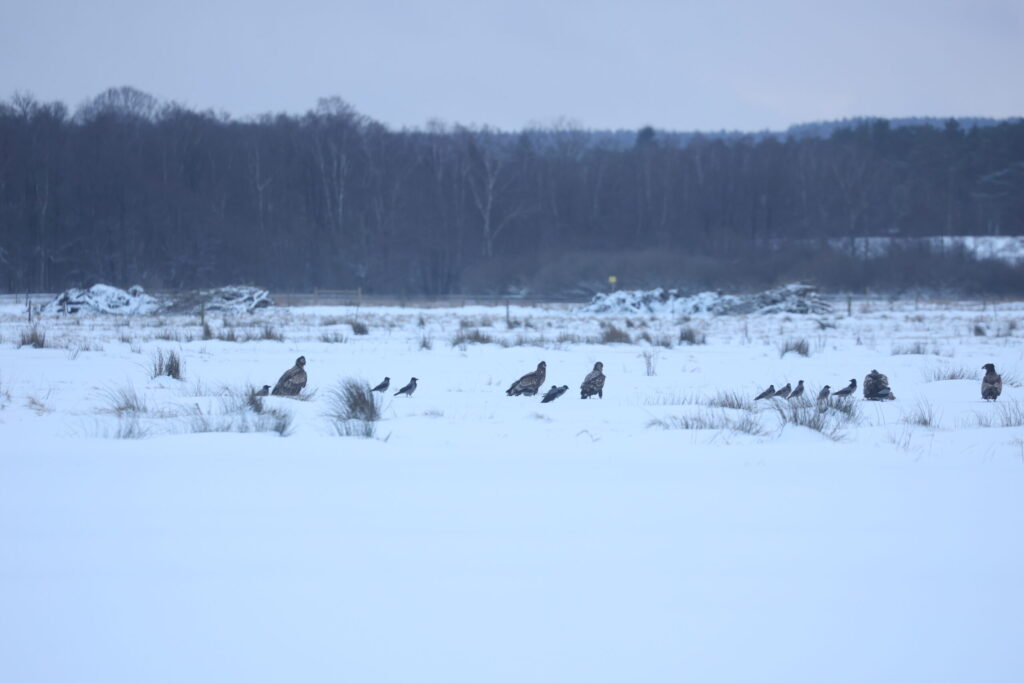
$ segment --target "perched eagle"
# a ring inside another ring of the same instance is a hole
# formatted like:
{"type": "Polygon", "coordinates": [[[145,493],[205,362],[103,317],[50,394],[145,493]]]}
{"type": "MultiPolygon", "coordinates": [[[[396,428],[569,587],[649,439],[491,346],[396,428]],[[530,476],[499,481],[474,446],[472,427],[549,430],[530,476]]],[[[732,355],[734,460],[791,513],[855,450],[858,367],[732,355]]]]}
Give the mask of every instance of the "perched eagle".
{"type": "Polygon", "coordinates": [[[855,392],[857,387],[857,383],[855,379],[851,379],[849,385],[841,390],[837,391],[832,394],[835,397],[849,397],[855,392]]]}
{"type": "Polygon", "coordinates": [[[395,393],[394,396],[403,395],[410,397],[415,391],[417,387],[417,378],[412,377],[408,384],[395,393]]]}
{"type": "Polygon", "coordinates": [[[538,365],[536,370],[523,376],[512,384],[506,392],[507,396],[532,396],[536,395],[546,379],[546,362],[541,361],[538,365]]]}
{"type": "Polygon", "coordinates": [[[818,394],[817,400],[818,404],[825,403],[829,400],[830,392],[830,385],[825,385],[818,394]]]}
{"type": "Polygon", "coordinates": [[[547,403],[553,401],[564,394],[568,390],[568,385],[564,385],[560,387],[553,385],[552,386],[543,397],[542,403],[547,403]]]}
{"type": "Polygon", "coordinates": [[[596,394],[599,398],[603,399],[603,389],[605,382],[605,376],[603,373],[603,362],[596,362],[592,371],[587,374],[581,385],[581,398],[586,399],[596,394]]]}
{"type": "Polygon", "coordinates": [[[390,377],[385,377],[383,381],[371,390],[371,392],[383,392],[387,391],[390,385],[390,377]]]}
{"type": "Polygon", "coordinates": [[[994,364],[988,363],[982,367],[987,371],[982,382],[981,390],[983,399],[996,401],[1001,394],[1002,390],[1002,383],[1001,376],[995,372],[994,364]]]}
{"type": "Polygon", "coordinates": [[[774,397],[783,399],[787,399],[790,395],[792,390],[790,382],[777,391],[775,392],[774,397]]]}
{"type": "Polygon", "coordinates": [[[805,390],[804,385],[804,380],[800,379],[797,386],[789,395],[788,398],[790,400],[798,398],[802,396],[805,390]]]}
{"type": "Polygon", "coordinates": [[[776,394],[775,389],[772,383],[768,388],[755,397],[754,401],[764,399],[771,398],[776,394]]]}
{"type": "Polygon", "coordinates": [[[278,381],[271,393],[276,396],[297,396],[307,383],[307,374],[304,368],[307,360],[301,355],[296,361],[294,366],[285,372],[278,381]]]}
{"type": "Polygon", "coordinates": [[[874,369],[864,378],[863,390],[864,398],[868,400],[893,400],[896,398],[890,387],[887,376],[874,369]]]}

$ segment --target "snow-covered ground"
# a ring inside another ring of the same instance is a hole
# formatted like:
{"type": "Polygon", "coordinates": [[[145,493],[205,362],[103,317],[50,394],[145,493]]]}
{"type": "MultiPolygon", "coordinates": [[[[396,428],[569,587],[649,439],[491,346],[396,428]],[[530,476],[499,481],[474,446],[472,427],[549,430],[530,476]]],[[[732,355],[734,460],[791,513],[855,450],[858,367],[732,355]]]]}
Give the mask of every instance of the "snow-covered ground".
{"type": "Polygon", "coordinates": [[[242,318],[209,317],[212,335],[239,339],[283,335],[283,340],[205,341],[196,317],[44,317],[47,348],[17,347],[29,324],[17,303],[0,304],[0,680],[5,681],[751,681],[1020,681],[1024,665],[1024,388],[1024,304],[869,302],[839,300],[831,316],[615,317],[533,308],[493,308],[273,308],[242,318]],[[732,409],[711,405],[722,391],[750,399],[770,383],[841,387],[875,368],[888,375],[898,400],[826,411],[828,434],[783,422],[775,400],[732,409]],[[332,388],[349,376],[376,383],[386,375],[395,391],[415,375],[420,385],[413,398],[386,397],[375,438],[339,437],[328,414],[332,388]],[[271,426],[237,400],[247,385],[273,384],[301,353],[307,358],[309,401],[269,397],[263,405],[292,415],[289,434],[217,431],[271,426]],[[504,396],[505,387],[545,359],[550,384],[569,384],[570,392],[553,403],[504,396]],[[998,404],[980,400],[981,365],[993,361],[1007,384],[998,404]],[[579,400],[578,384],[598,360],[608,377],[604,399],[579,400]],[[150,376],[156,352],[182,355],[183,380],[150,376]],[[453,337],[475,331],[493,341],[452,345],[453,337]],[[142,410],[115,410],[132,393],[142,410]],[[808,355],[781,350],[805,339],[808,355]],[[599,343],[621,331],[632,343],[599,343]],[[680,330],[706,344],[679,344],[680,330]],[[367,325],[367,335],[354,334],[350,319],[367,325]]]}

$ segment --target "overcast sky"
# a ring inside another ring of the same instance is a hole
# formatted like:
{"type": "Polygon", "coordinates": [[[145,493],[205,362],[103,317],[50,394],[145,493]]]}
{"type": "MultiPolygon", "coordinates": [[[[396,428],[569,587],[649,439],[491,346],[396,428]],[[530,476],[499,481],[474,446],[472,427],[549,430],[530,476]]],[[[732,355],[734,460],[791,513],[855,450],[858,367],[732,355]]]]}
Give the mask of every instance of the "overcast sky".
{"type": "Polygon", "coordinates": [[[362,113],[393,127],[423,126],[431,119],[512,129],[565,118],[589,128],[636,128],[645,124],[675,130],[780,129],[794,123],[862,115],[899,116],[1018,116],[1024,113],[1024,0],[749,1],[555,0],[433,0],[425,3],[388,0],[197,2],[125,0],[0,0],[0,98],[20,90],[75,105],[111,86],[129,85],[164,99],[241,116],[267,112],[301,112],[313,107],[319,97],[339,95],[362,113]]]}

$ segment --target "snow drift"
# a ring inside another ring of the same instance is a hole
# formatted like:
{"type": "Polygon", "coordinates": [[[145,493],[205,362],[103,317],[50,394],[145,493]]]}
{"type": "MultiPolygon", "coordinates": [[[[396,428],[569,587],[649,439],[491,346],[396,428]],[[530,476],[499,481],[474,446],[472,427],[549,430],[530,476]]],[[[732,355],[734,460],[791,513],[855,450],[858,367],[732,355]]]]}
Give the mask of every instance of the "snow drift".
{"type": "Polygon", "coordinates": [[[646,291],[620,291],[608,294],[599,294],[587,305],[578,310],[583,313],[617,314],[714,315],[732,315],[782,313],[801,314],[829,314],[832,309],[812,285],[795,283],[779,288],[749,295],[726,295],[719,292],[706,291],[692,296],[681,296],[677,290],[658,289],[646,291]]]}
{"type": "Polygon", "coordinates": [[[246,286],[229,286],[207,290],[200,290],[156,297],[147,294],[138,285],[125,290],[104,284],[97,284],[88,289],[71,288],[62,293],[42,308],[43,313],[69,313],[116,314],[127,315],[163,313],[188,313],[197,314],[205,307],[205,311],[238,314],[248,313],[272,305],[268,290],[246,286]]]}
{"type": "Polygon", "coordinates": [[[128,315],[135,314],[150,314],[158,312],[163,306],[156,298],[145,293],[141,287],[133,286],[126,291],[106,284],[97,284],[88,289],[73,288],[65,291],[43,307],[42,313],[99,313],[128,315]]]}

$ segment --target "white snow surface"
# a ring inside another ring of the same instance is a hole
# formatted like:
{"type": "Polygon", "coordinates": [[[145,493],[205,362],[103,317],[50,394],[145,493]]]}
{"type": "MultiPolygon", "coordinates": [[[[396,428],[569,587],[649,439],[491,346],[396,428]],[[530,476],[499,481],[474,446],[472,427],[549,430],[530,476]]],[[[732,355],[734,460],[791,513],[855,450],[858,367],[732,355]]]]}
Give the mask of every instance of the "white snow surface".
{"type": "Polygon", "coordinates": [[[1024,399],[1021,303],[858,301],[824,327],[812,317],[778,314],[711,317],[692,321],[707,337],[707,345],[676,345],[681,322],[668,315],[594,316],[557,308],[501,308],[275,308],[240,317],[208,318],[216,334],[275,328],[285,341],[204,341],[196,316],[43,318],[48,348],[18,348],[25,306],[0,302],[0,681],[92,681],[788,681],[1019,681],[1024,667],[1024,543],[1024,426],[1012,426],[1024,399]],[[752,397],[770,383],[840,387],[876,368],[889,376],[898,401],[857,402],[859,421],[842,425],[838,441],[805,427],[780,424],[777,408],[762,400],[750,411],[701,405],[722,390],[752,397]],[[386,396],[375,438],[339,437],[327,415],[331,390],[346,376],[377,382],[387,374],[396,390],[416,375],[420,387],[412,398],[386,396]],[[292,434],[201,432],[210,425],[261,424],[225,393],[274,382],[302,353],[307,360],[306,402],[270,396],[263,406],[293,414],[292,434]],[[550,384],[569,384],[570,392],[551,404],[503,395],[506,386],[545,359],[550,384]],[[1004,394],[995,405],[980,400],[981,365],[992,361],[1004,375],[1004,394]],[[604,399],[579,400],[578,385],[597,360],[608,377],[604,399]],[[150,378],[156,351],[181,353],[185,379],[150,378]],[[113,414],[117,394],[133,389],[147,409],[135,416],[113,414]],[[592,343],[609,320],[633,336],[633,344],[592,343]],[[451,345],[454,336],[474,328],[496,343],[451,345]],[[747,416],[763,430],[756,436],[720,426],[747,416]],[[809,356],[780,351],[793,338],[809,341],[809,356]],[[704,429],[664,429],[689,418],[713,425],[704,429]],[[353,335],[351,320],[365,322],[370,334],[353,335]],[[145,438],[113,438],[133,429],[145,438]]]}

